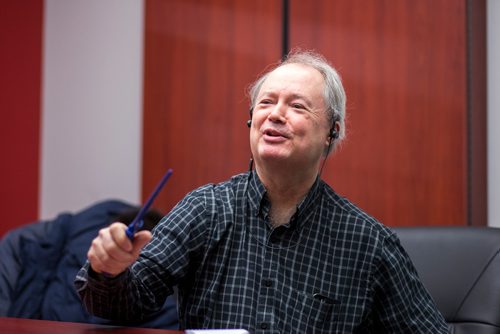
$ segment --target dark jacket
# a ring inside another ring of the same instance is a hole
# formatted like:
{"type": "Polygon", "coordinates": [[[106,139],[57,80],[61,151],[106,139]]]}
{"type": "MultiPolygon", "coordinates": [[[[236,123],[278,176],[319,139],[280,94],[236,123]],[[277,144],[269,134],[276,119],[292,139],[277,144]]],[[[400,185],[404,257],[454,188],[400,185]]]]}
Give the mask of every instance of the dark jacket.
{"type": "Polygon", "coordinates": [[[84,265],[90,244],[100,229],[110,224],[115,217],[126,211],[135,208],[131,205],[117,200],[110,200],[95,204],[75,214],[65,213],[50,221],[43,221],[23,226],[13,230],[6,234],[0,242],[0,316],[105,324],[174,329],[178,329],[178,322],[176,305],[173,297],[169,297],[160,312],[145,322],[135,323],[119,324],[88,314],[83,307],[79,297],[74,288],[73,281],[79,269],[84,265]]]}

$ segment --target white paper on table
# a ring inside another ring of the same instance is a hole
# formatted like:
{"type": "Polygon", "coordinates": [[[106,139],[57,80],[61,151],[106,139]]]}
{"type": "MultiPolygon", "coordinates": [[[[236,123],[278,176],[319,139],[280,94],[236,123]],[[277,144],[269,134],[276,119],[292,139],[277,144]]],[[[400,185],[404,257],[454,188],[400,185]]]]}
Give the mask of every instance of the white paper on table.
{"type": "Polygon", "coordinates": [[[249,332],[243,329],[191,329],[184,332],[187,334],[249,334],[249,332]]]}

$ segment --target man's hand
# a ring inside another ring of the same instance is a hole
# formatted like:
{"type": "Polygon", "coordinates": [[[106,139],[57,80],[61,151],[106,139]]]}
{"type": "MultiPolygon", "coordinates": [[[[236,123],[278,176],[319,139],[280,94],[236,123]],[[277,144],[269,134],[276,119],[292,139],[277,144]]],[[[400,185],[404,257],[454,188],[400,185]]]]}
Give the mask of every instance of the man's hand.
{"type": "Polygon", "coordinates": [[[117,222],[112,224],[108,227],[100,230],[97,237],[93,240],[90,248],[87,254],[88,259],[93,270],[98,273],[104,273],[108,275],[115,276],[126,270],[138,257],[142,248],[150,241],[152,237],[151,232],[146,230],[137,232],[134,237],[133,242],[128,238],[125,233],[127,227],[125,224],[117,222]]]}

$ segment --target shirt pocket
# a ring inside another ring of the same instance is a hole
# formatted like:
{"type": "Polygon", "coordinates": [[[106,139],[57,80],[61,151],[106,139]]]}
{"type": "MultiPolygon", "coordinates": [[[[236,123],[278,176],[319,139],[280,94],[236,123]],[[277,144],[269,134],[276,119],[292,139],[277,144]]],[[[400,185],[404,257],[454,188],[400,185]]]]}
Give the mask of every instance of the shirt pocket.
{"type": "Polygon", "coordinates": [[[340,308],[340,302],[333,297],[319,292],[312,294],[300,293],[291,289],[290,292],[290,304],[283,308],[288,311],[285,317],[285,330],[291,329],[293,333],[299,329],[307,333],[335,333],[337,325],[338,315],[340,308]]]}
{"type": "Polygon", "coordinates": [[[320,324],[331,322],[335,322],[338,317],[338,306],[339,302],[337,300],[320,293],[316,293],[312,296],[313,302],[312,300],[311,312],[309,316],[310,322],[320,324]]]}

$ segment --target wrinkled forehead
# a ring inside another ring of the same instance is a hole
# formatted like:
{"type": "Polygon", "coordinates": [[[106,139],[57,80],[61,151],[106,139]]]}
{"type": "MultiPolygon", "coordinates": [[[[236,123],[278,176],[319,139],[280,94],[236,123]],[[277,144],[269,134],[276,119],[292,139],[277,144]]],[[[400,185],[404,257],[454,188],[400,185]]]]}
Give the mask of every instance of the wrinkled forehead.
{"type": "Polygon", "coordinates": [[[324,82],[322,74],[316,69],[308,65],[297,63],[290,63],[279,66],[273,70],[269,72],[266,79],[264,83],[270,79],[274,79],[277,78],[291,80],[298,80],[302,79],[308,81],[320,82],[324,82]]]}
{"type": "Polygon", "coordinates": [[[261,86],[257,96],[260,96],[271,93],[276,94],[285,92],[294,95],[303,96],[316,101],[322,105],[324,105],[324,97],[325,83],[322,74],[314,68],[306,65],[292,63],[280,66],[270,72],[266,77],[261,86]]]}

